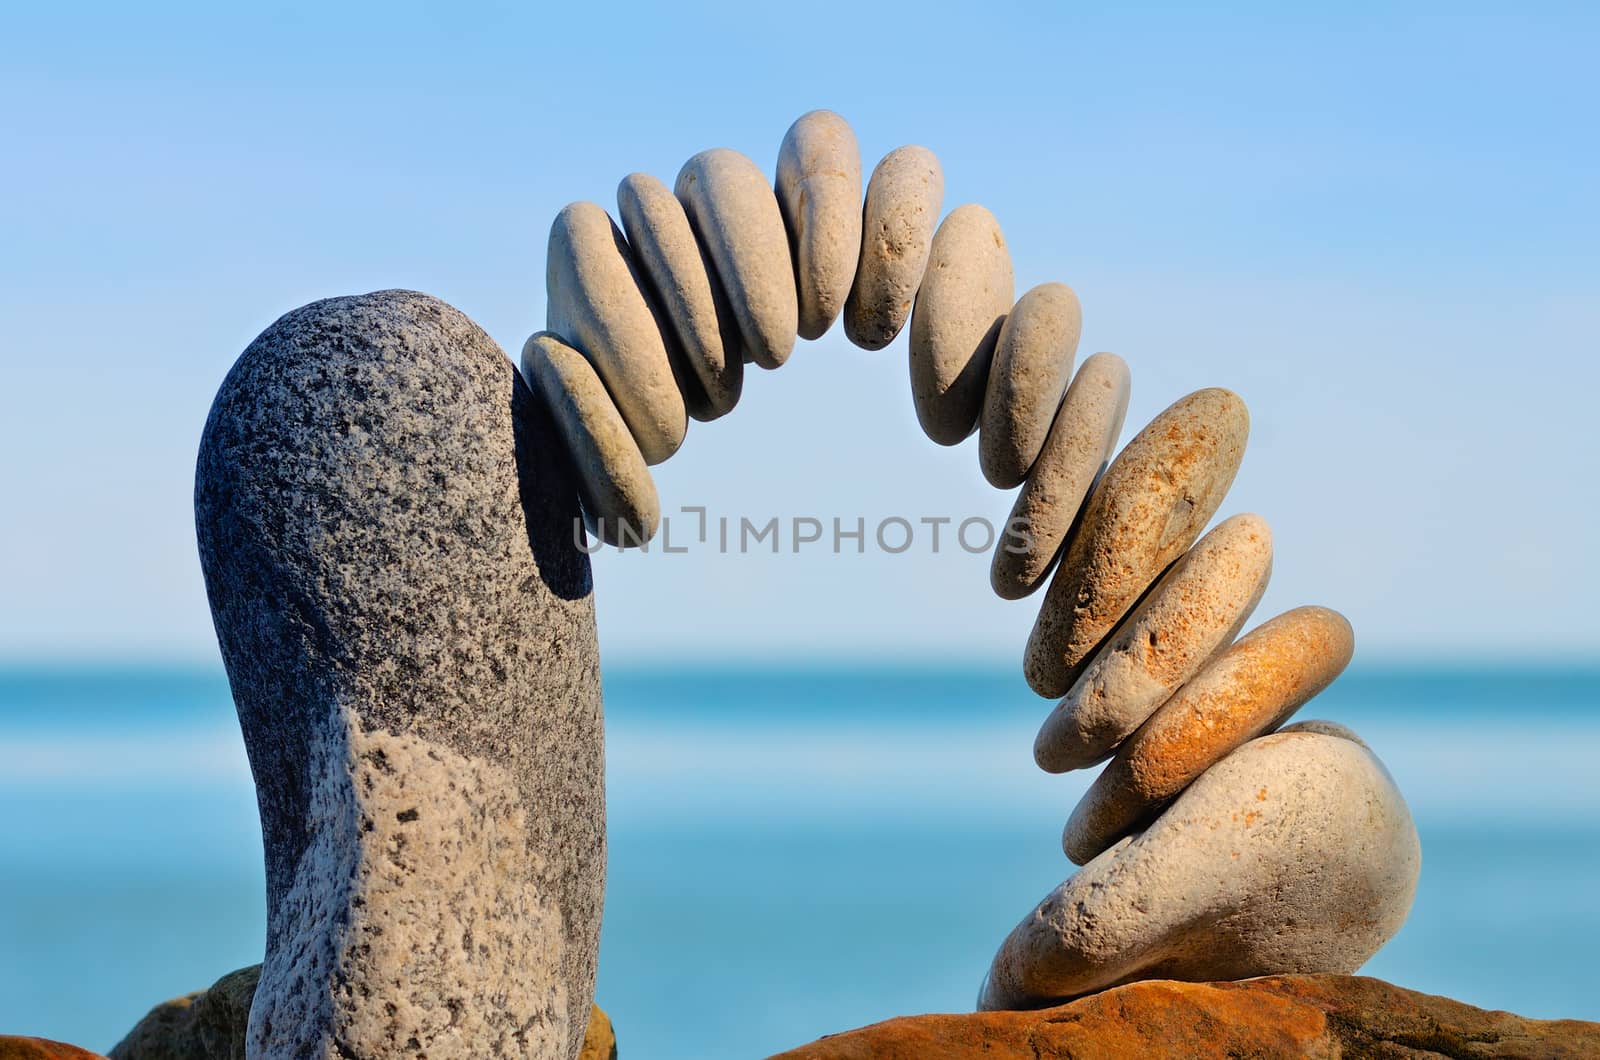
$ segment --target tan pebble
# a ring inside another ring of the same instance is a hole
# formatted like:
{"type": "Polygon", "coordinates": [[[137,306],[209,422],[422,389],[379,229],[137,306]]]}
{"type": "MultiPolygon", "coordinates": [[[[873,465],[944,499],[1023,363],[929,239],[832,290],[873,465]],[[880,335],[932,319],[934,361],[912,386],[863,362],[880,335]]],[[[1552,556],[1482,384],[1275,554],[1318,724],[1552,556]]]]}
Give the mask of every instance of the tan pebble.
{"type": "Polygon", "coordinates": [[[1272,540],[1269,527],[1260,516],[1242,513],[1220,523],[1177,561],[1089,661],[1067,695],[1048,716],[1036,739],[1033,755],[1042,769],[1055,773],[1082,768],[1103,760],[1213,656],[1232,641],[1257,605],[1267,585],[1272,567],[1272,540]]]}
{"type": "Polygon", "coordinates": [[[623,236],[601,206],[581,201],[564,207],[551,225],[547,261],[547,327],[589,358],[612,396],[648,464],[657,464],[669,458],[681,444],[687,428],[686,404],[674,376],[662,328],[650,306],[623,236]]]}
{"type": "Polygon", "coordinates": [[[849,341],[869,351],[884,348],[896,337],[912,313],[913,303],[925,271],[943,197],[943,171],[934,153],[923,147],[909,145],[892,150],[874,169],[865,194],[860,251],[852,287],[844,309],[844,328],[849,341]]]}
{"type": "Polygon", "coordinates": [[[701,421],[714,420],[734,408],[741,394],[743,374],[742,343],[730,309],[723,301],[680,202],[663,182],[647,174],[635,173],[623,179],[617,190],[619,212],[634,259],[676,340],[674,352],[683,359],[678,378],[691,416],[701,421]]]}
{"type": "Polygon", "coordinates": [[[856,137],[845,119],[830,110],[814,110],[796,119],[782,142],[777,162],[775,188],[789,236],[798,296],[800,337],[813,340],[824,334],[841,312],[853,282],[861,241],[862,209],[861,163],[856,137]]]}
{"type": "Polygon", "coordinates": [[[1380,761],[1367,748],[1349,740],[1311,732],[1284,732],[1249,741],[1209,769],[1142,833],[1121,841],[1092,860],[1031,911],[1001,945],[982,988],[980,1009],[1037,1007],[1135,980],[1229,981],[1270,974],[1354,972],[1400,929],[1411,907],[1422,861],[1417,832],[1403,798],[1380,761]]]}
{"type": "Polygon", "coordinates": [[[693,156],[681,168],[674,186],[698,241],[708,257],[742,336],[746,358],[764,368],[777,368],[786,361],[794,346],[798,322],[796,286],[783,219],[775,194],[760,169],[746,156],[728,149],[712,149],[693,156]]]}
{"type": "MultiPolygon", "coordinates": [[[[1064,831],[1063,846],[1071,860],[1082,865],[1149,818],[1211,766],[1255,736],[1272,729],[1325,688],[1345,669],[1354,651],[1353,630],[1341,614],[1322,607],[1300,607],[1262,624],[1207,665],[1125,742],[1076,807],[1064,831]]],[[[1324,726],[1305,726],[1298,731],[1331,734],[1324,726]]],[[[1350,740],[1355,735],[1342,727],[1335,734],[1350,740]]]]}
{"type": "Polygon", "coordinates": [[[1113,353],[1099,353],[1087,359],[1079,369],[1059,407],[1043,447],[1016,500],[996,547],[991,567],[991,586],[1003,599],[1020,599],[1034,592],[1049,573],[1092,486],[1114,452],[1123,425],[1130,394],[1130,374],[1126,363],[1113,353]]]}
{"type": "Polygon", "coordinates": [[[1117,455],[1090,497],[1081,524],[1049,586],[1027,645],[1023,669],[1030,685],[1040,696],[1064,696],[1092,651],[1169,564],[1189,547],[1215,512],[1237,473],[1248,434],[1248,413],[1242,400],[1230,391],[1210,387],[1184,397],[1162,412],[1117,455]]]}
{"type": "Polygon", "coordinates": [[[1280,733],[1303,732],[1322,734],[1349,740],[1364,747],[1368,746],[1362,738],[1348,727],[1336,722],[1320,719],[1308,719],[1284,726],[1276,731],[1280,733]]]}
{"type": "Polygon", "coordinates": [[[910,369],[913,400],[920,424],[929,438],[942,445],[955,445],[975,431],[983,405],[994,348],[1014,296],[1013,268],[1003,235],[993,214],[982,206],[968,203],[953,210],[940,226],[933,239],[928,265],[915,300],[910,336],[910,369]]]}
{"type": "Polygon", "coordinates": [[[577,472],[580,498],[591,529],[605,544],[621,547],[643,544],[655,534],[659,520],[659,500],[644,458],[613,401],[588,359],[549,331],[530,336],[522,351],[521,370],[531,389],[539,395],[555,420],[577,472]]]}
{"type": "Polygon", "coordinates": [[[1069,383],[1081,329],[1081,309],[1076,294],[1064,283],[1045,283],[1032,288],[1021,297],[1007,315],[996,342],[980,423],[980,466],[987,480],[998,489],[1010,489],[1022,483],[1043,448],[1058,406],[1069,383]]]}

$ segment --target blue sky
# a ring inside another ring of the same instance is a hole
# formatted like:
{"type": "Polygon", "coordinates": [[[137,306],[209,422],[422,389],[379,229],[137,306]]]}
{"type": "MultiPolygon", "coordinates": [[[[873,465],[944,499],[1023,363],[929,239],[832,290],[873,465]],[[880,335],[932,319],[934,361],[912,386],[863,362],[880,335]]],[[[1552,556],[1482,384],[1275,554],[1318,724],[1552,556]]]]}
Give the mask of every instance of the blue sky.
{"type": "MultiPolygon", "coordinates": [[[[1308,9],[982,7],[848,5],[424,7],[30,5],[0,17],[0,90],[8,100],[0,216],[0,496],[0,657],[215,658],[190,521],[193,454],[211,395],[237,352],[278,315],[314,298],[403,285],[456,303],[510,351],[543,322],[543,256],[549,220],[566,201],[591,198],[613,209],[616,181],[637,169],[671,180],[684,158],[711,145],[741,149],[770,173],[784,129],[807,108],[833,107],[856,126],[866,168],[899,143],[925,143],[944,160],[947,208],[973,200],[992,208],[1009,237],[1020,291],[1047,279],[1072,283],[1085,305],[1081,354],[1114,349],[1132,364],[1134,394],[1126,436],[1187,390],[1217,384],[1240,391],[1253,410],[1252,448],[1222,515],[1254,509],[1275,527],[1277,572],[1259,617],[1306,602],[1341,608],[1355,623],[1363,657],[1600,656],[1595,414],[1600,325],[1596,14],[1547,4],[1520,14],[1461,5],[1308,9]]],[[[608,657],[1019,656],[1036,604],[991,598],[985,557],[918,546],[902,555],[600,555],[595,562],[603,641],[608,657]]],[[[684,451],[656,474],[665,510],[704,504],[714,515],[1001,518],[1011,502],[980,477],[974,440],[945,451],[920,436],[910,405],[903,338],[877,354],[851,348],[836,330],[750,382],[733,416],[691,429],[684,451]]]]}

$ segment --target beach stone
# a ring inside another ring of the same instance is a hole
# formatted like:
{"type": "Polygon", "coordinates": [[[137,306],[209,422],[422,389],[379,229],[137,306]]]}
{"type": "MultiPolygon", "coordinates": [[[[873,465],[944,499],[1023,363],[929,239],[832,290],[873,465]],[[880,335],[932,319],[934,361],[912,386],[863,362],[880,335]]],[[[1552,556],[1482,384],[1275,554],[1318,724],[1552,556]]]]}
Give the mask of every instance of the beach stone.
{"type": "Polygon", "coordinates": [[[1130,371],[1122,358],[1110,353],[1097,353],[1082,363],[1056,413],[1045,442],[1018,495],[996,547],[990,571],[991,588],[1003,599],[1021,599],[1036,590],[1052,569],[1091,488],[1111,458],[1122,429],[1130,395],[1130,371]]]}
{"type": "Polygon", "coordinates": [[[1283,726],[1277,732],[1307,732],[1333,736],[1354,742],[1364,747],[1369,746],[1353,730],[1339,723],[1322,719],[1307,719],[1283,726]]]}
{"type": "Polygon", "coordinates": [[[260,976],[261,965],[254,965],[227,974],[210,987],[157,1005],[110,1051],[110,1060],[245,1060],[249,1014],[260,976]]]}
{"type": "Polygon", "coordinates": [[[928,437],[940,445],[956,445],[976,429],[984,401],[994,347],[1014,298],[1013,269],[1005,241],[995,217],[984,207],[968,203],[952,211],[935,234],[911,320],[910,369],[913,399],[919,422],[928,437]]]}
{"type": "Polygon", "coordinates": [[[1348,740],[1309,732],[1270,734],[1247,743],[1211,767],[1142,833],[1124,839],[1092,860],[1039,904],[1002,943],[980,993],[980,1009],[1035,1007],[1139,979],[1228,980],[1283,973],[1350,973],[1362,965],[1400,928],[1410,908],[1421,864],[1417,834],[1404,801],[1383,765],[1365,748],[1348,740]]]}
{"type": "Polygon", "coordinates": [[[590,565],[572,539],[578,492],[555,424],[496,345],[459,311],[422,293],[387,291],[314,303],[281,317],[250,345],[223,381],[201,437],[195,487],[196,531],[211,609],[256,784],[266,858],[267,950],[248,1029],[250,1055],[570,1056],[577,1051],[591,1004],[605,874],[603,735],[590,565]]]}
{"type": "Polygon", "coordinates": [[[1088,766],[1103,760],[1211,658],[1234,639],[1265,592],[1272,566],[1272,536],[1264,518],[1242,513],[1220,523],[1174,564],[1088,662],[1067,695],[1045,720],[1034,745],[1035,760],[1044,771],[1056,773],[1088,766]]]}
{"type": "Polygon", "coordinates": [[[637,267],[675,341],[668,343],[668,351],[683,360],[677,375],[691,417],[707,422],[727,413],[737,404],[742,388],[744,362],[738,328],[692,230],[682,205],[665,184],[649,174],[635,173],[624,178],[617,190],[619,214],[637,267]]]}
{"type": "Polygon", "coordinates": [[[809,340],[820,339],[840,313],[851,289],[861,244],[862,208],[861,164],[857,140],[850,126],[840,115],[828,110],[812,110],[795,121],[781,143],[776,169],[775,189],[788,232],[798,296],[798,335],[809,340]]]}
{"type": "Polygon", "coordinates": [[[674,188],[699,243],[707,255],[741,335],[746,356],[764,369],[781,367],[793,350],[798,325],[798,297],[784,221],[775,193],[758,166],[747,157],[729,149],[711,149],[691,157],[680,170],[674,188]]]}
{"type": "Polygon", "coordinates": [[[880,161],[869,179],[862,212],[862,238],[853,284],[844,309],[844,325],[847,338],[858,347],[870,350],[883,349],[897,336],[911,315],[914,301],[926,269],[943,196],[943,173],[937,158],[928,148],[908,144],[892,151],[880,161]]]}
{"type": "Polygon", "coordinates": [[[687,429],[686,405],[666,346],[666,332],[645,295],[645,286],[623,236],[601,206],[581,201],[564,207],[551,225],[547,261],[547,328],[588,357],[607,387],[648,464],[662,463],[680,447],[687,429]]]}
{"type": "Polygon", "coordinates": [[[1543,1060],[1586,1060],[1600,1055],[1600,1022],[1532,1019],[1411,990],[1369,977],[1334,975],[1275,975],[1234,982],[1190,983],[1158,980],[1129,983],[1059,1006],[1027,1010],[905,1016],[822,1038],[771,1060],[1148,1060],[1230,1060],[1280,1058],[1387,1058],[1391,1060],[1506,1060],[1537,1057],[1543,1060]]]}
{"type": "Polygon", "coordinates": [[[980,420],[979,462],[986,479],[996,488],[1011,489],[1022,483],[1041,452],[1070,379],[1081,329],[1081,309],[1075,292],[1063,283],[1044,283],[1025,292],[1006,317],[997,338],[980,420]]]}
{"type": "MultiPolygon", "coordinates": [[[[1124,743],[1075,808],[1064,830],[1063,847],[1070,859],[1082,865],[1155,814],[1213,764],[1250,739],[1277,726],[1336,679],[1353,657],[1354,634],[1346,618],[1323,607],[1300,607],[1268,621],[1221,653],[1185,684],[1124,743]]],[[[1360,741],[1343,726],[1334,731],[1320,727],[1300,731],[1360,741]]]]}
{"type": "Polygon", "coordinates": [[[644,459],[609,395],[587,358],[547,331],[530,336],[522,350],[521,369],[528,386],[540,397],[558,429],[578,475],[578,488],[588,526],[603,543],[617,547],[640,546],[652,539],[659,525],[660,512],[657,492],[644,459]]]}
{"type": "Polygon", "coordinates": [[[1026,648],[1024,671],[1029,684],[1042,697],[1064,696],[1094,649],[1173,560],[1186,551],[1215,512],[1237,473],[1248,435],[1249,419],[1243,400],[1228,390],[1208,387],[1180,399],[1152,420],[1113,461],[1090,497],[1079,528],[1049,586],[1026,648]]]}

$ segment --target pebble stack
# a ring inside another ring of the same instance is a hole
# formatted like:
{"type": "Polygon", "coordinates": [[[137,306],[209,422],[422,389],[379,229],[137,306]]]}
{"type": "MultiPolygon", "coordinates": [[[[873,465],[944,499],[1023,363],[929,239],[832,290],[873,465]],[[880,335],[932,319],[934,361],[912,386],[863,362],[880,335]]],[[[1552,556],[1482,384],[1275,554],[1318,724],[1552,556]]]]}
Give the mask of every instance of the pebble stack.
{"type": "Polygon", "coordinates": [[[788,360],[797,337],[820,338],[837,318],[856,347],[878,351],[910,324],[908,368],[913,409],[932,441],[953,446],[977,432],[980,470],[994,487],[1019,491],[990,566],[992,589],[1008,601],[1045,591],[1024,658],[1024,677],[1037,694],[1057,700],[1034,742],[1036,764],[1054,774],[1111,761],[1070,816],[1061,843],[1082,869],[1043,900],[1003,942],[980,993],[980,1008],[1035,1007],[1141,978],[1228,979],[1278,973],[1352,973],[1398,930],[1409,909],[1421,864],[1417,835],[1403,799],[1374,753],[1346,728],[1325,721],[1278,728],[1345,669],[1355,646],[1350,624],[1326,607],[1297,607],[1236,640],[1265,591],[1273,560],[1272,532],[1260,515],[1234,514],[1203,535],[1239,470],[1250,428],[1246,403],[1229,389],[1205,388],[1177,400],[1116,452],[1131,389],[1128,366],[1113,353],[1096,353],[1074,369],[1083,316],[1077,294],[1063,283],[1042,283],[1016,298],[1010,254],[998,219],[976,203],[956,207],[940,222],[944,176],[936,156],[919,145],[894,149],[873,170],[863,197],[857,140],[841,116],[821,109],[799,117],[780,144],[773,185],[748,157],[720,148],[690,158],[673,185],[634,173],[617,190],[624,235],[598,205],[577,202],[560,212],[550,235],[547,326],[526,343],[521,368],[567,442],[589,528],[604,543],[644,546],[658,524],[659,504],[647,469],[678,450],[688,421],[725,415],[738,400],[743,363],[775,370],[788,360]]]}

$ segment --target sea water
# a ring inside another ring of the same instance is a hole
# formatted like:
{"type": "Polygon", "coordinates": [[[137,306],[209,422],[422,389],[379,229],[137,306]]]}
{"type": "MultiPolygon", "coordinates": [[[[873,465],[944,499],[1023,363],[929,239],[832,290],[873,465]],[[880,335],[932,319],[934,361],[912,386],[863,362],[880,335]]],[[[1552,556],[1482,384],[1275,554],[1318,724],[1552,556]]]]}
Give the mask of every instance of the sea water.
{"type": "MultiPolygon", "coordinates": [[[[1031,738],[1048,704],[1028,692],[1015,665],[776,668],[607,668],[610,869],[597,998],[614,1019],[624,1057],[754,1058],[897,1013],[970,1010],[982,973],[1003,935],[1072,869],[1059,850],[1060,827],[1092,775],[1045,776],[1031,764],[1031,738]]],[[[207,669],[0,669],[0,1033],[42,1034],[105,1051],[157,1001],[206,986],[225,972],[260,960],[265,926],[259,833],[247,766],[223,675],[207,669]]],[[[1363,970],[1409,987],[1532,1016],[1600,1018],[1600,667],[1357,668],[1301,713],[1352,724],[1391,768],[1415,815],[1425,852],[1422,881],[1406,928],[1363,970]]]]}

